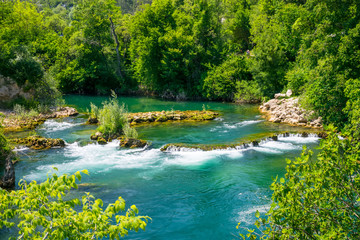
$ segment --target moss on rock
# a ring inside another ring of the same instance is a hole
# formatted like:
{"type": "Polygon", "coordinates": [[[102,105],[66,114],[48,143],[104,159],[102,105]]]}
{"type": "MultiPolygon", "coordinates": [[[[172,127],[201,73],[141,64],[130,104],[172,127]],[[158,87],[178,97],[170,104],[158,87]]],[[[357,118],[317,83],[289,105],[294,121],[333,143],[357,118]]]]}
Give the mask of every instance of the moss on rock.
{"type": "Polygon", "coordinates": [[[120,140],[120,145],[121,147],[130,148],[141,148],[145,147],[148,143],[147,141],[139,139],[131,138],[121,137],[120,140]]]}
{"type": "Polygon", "coordinates": [[[57,138],[59,139],[46,138],[39,136],[35,135],[37,136],[31,136],[23,138],[19,138],[11,139],[11,142],[22,145],[24,145],[32,149],[41,150],[48,149],[54,147],[65,147],[65,143],[64,140],[57,138]]]}
{"type": "Polygon", "coordinates": [[[98,144],[104,145],[108,143],[107,142],[106,139],[102,137],[98,137],[97,140],[98,144]]]}

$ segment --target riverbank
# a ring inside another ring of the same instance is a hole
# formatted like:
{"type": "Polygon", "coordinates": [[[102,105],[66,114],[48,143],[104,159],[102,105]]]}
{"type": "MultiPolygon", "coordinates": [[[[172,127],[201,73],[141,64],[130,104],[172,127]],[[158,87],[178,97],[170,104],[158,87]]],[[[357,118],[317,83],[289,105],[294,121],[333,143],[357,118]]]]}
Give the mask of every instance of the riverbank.
{"type": "Polygon", "coordinates": [[[295,126],[308,127],[313,128],[317,128],[321,129],[323,127],[322,122],[322,118],[317,116],[313,111],[309,111],[302,108],[299,103],[299,99],[295,97],[290,98],[284,98],[280,99],[278,98],[272,99],[267,102],[263,103],[259,108],[260,112],[264,114],[265,117],[268,121],[276,123],[286,123],[295,126]]]}
{"type": "Polygon", "coordinates": [[[34,129],[38,126],[43,123],[48,119],[55,118],[61,118],[78,115],[78,111],[74,108],[70,107],[63,107],[58,109],[54,109],[48,113],[44,113],[29,115],[23,115],[23,116],[15,114],[13,111],[5,110],[0,110],[0,121],[2,118],[2,125],[4,128],[4,132],[30,130],[34,129]]]}

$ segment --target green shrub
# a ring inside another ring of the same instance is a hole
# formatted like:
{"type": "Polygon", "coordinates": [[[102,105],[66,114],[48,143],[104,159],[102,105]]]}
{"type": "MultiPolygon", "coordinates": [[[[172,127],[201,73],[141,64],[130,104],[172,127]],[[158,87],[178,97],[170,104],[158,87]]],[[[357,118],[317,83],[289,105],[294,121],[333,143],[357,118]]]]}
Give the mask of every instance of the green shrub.
{"type": "Polygon", "coordinates": [[[128,115],[124,104],[120,105],[117,99],[117,96],[113,93],[111,99],[102,103],[103,107],[99,109],[92,104],[92,111],[94,115],[98,115],[98,120],[100,121],[100,125],[98,129],[105,137],[111,137],[120,135],[131,136],[136,136],[137,138],[137,133],[135,129],[131,128],[128,121],[128,115]]]}
{"type": "Polygon", "coordinates": [[[128,138],[137,138],[138,136],[138,134],[136,130],[134,129],[136,128],[132,128],[128,125],[130,124],[126,124],[124,127],[123,131],[125,136],[128,138]]]}
{"type": "Polygon", "coordinates": [[[7,139],[4,135],[2,131],[2,126],[0,122],[0,164],[4,164],[2,162],[4,161],[6,157],[10,152],[10,147],[7,139]]]}
{"type": "Polygon", "coordinates": [[[90,112],[87,110],[90,117],[90,118],[94,118],[98,119],[99,117],[99,109],[96,105],[91,102],[90,105],[91,109],[90,112]]]}
{"type": "Polygon", "coordinates": [[[15,104],[13,109],[16,115],[16,118],[22,119],[25,118],[31,118],[37,116],[39,113],[34,109],[27,110],[24,106],[17,104],[15,104]]]}

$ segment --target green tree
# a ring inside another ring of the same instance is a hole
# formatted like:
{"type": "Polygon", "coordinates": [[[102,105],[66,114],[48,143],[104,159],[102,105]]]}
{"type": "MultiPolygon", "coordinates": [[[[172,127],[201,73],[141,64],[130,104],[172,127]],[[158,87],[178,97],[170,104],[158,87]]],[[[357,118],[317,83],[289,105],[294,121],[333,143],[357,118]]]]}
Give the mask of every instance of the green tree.
{"type": "Polygon", "coordinates": [[[72,18],[71,25],[64,29],[64,35],[62,45],[64,48],[60,51],[57,64],[54,68],[57,77],[60,81],[62,89],[67,92],[73,92],[97,94],[106,93],[110,90],[123,87],[124,83],[122,56],[120,53],[120,44],[116,30],[121,14],[120,8],[116,6],[116,2],[111,0],[99,0],[95,1],[82,1],[76,5],[71,13],[72,18]]]}
{"type": "Polygon", "coordinates": [[[146,5],[143,11],[138,12],[133,18],[134,19],[131,29],[131,35],[132,39],[130,48],[134,77],[139,80],[140,85],[143,89],[161,94],[168,92],[174,97],[179,94],[184,93],[188,96],[192,97],[201,95],[202,89],[202,81],[205,76],[211,64],[217,64],[221,62],[222,40],[220,36],[221,29],[220,18],[220,2],[216,1],[201,1],[203,0],[192,1],[156,0],[150,5],[146,5]]]}
{"type": "Polygon", "coordinates": [[[284,178],[277,179],[272,183],[271,188],[273,191],[271,207],[265,218],[260,218],[260,213],[255,213],[258,218],[255,224],[260,231],[249,230],[247,237],[253,239],[359,239],[360,235],[359,231],[360,225],[360,207],[358,203],[360,200],[360,170],[359,166],[360,146],[358,140],[347,134],[347,139],[340,140],[334,128],[330,128],[331,132],[327,139],[322,141],[320,145],[321,152],[317,155],[316,159],[312,160],[312,152],[305,148],[302,155],[294,161],[287,160],[288,164],[286,168],[286,173],[284,178]]]}
{"type": "Polygon", "coordinates": [[[37,12],[35,5],[28,2],[16,1],[2,1],[1,5],[0,34],[0,71],[3,76],[9,77],[14,80],[26,91],[31,90],[30,92],[34,99],[35,104],[41,102],[47,104],[53,104],[60,95],[57,89],[57,84],[47,72],[53,62],[53,58],[56,54],[56,48],[58,40],[58,36],[53,32],[48,30],[44,20],[43,15],[37,12]]]}
{"type": "MultiPolygon", "coordinates": [[[[21,189],[9,192],[0,188],[0,228],[11,228],[15,226],[19,229],[19,238],[24,239],[101,239],[105,237],[112,239],[118,239],[127,235],[129,231],[144,230],[150,217],[138,216],[138,210],[134,204],[128,209],[124,215],[118,213],[125,210],[125,202],[120,196],[113,204],[109,204],[104,210],[102,200],[94,198],[90,193],[86,193],[81,200],[70,196],[70,190],[79,188],[76,180],[80,181],[82,177],[79,171],[72,175],[65,174],[60,176],[55,173],[44,182],[40,183],[33,181],[28,183],[22,179],[19,184],[21,189]]],[[[87,174],[86,169],[81,172],[87,174]]]]}
{"type": "Polygon", "coordinates": [[[274,93],[282,91],[286,85],[285,76],[291,64],[296,59],[297,53],[300,47],[302,30],[296,27],[298,19],[302,17],[305,11],[301,4],[287,3],[284,1],[273,1],[263,0],[254,6],[250,19],[251,26],[252,42],[255,46],[252,52],[252,56],[251,71],[254,78],[262,89],[262,91],[266,96],[273,97],[274,93]]]}
{"type": "MultiPolygon", "coordinates": [[[[240,82],[246,82],[251,80],[251,75],[248,68],[247,64],[247,59],[245,55],[235,55],[231,56],[221,64],[217,66],[214,66],[212,70],[208,72],[207,76],[204,80],[203,88],[207,98],[213,100],[220,100],[235,101],[235,94],[237,94],[237,87],[240,82]]],[[[250,84],[255,86],[252,80],[250,84]]],[[[237,96],[237,98],[241,98],[241,96],[237,96]]]]}

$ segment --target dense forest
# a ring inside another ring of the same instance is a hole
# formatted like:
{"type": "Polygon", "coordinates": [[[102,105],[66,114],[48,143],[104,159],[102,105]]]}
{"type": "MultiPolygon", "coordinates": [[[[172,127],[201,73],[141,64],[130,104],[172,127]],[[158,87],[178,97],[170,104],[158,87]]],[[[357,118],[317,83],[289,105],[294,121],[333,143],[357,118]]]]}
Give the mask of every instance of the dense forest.
{"type": "Polygon", "coordinates": [[[316,164],[311,165],[311,152],[305,150],[301,157],[288,165],[286,176],[272,185],[274,203],[267,218],[259,220],[255,225],[265,232],[260,234],[263,238],[288,239],[359,239],[359,205],[360,117],[360,3],[355,0],[146,0],[41,0],[17,1],[5,0],[0,2],[0,77],[10,78],[33,95],[31,99],[15,100],[30,108],[39,104],[52,105],[57,103],[63,94],[109,95],[112,89],[119,95],[143,95],[180,100],[199,99],[245,103],[256,103],[273,97],[275,93],[291,89],[296,96],[301,96],[301,105],[319,115],[332,133],[321,145],[316,164]],[[338,139],[339,131],[345,140],[338,139]]]}
{"type": "Polygon", "coordinates": [[[200,99],[247,102],[254,102],[290,88],[295,94],[305,96],[303,105],[316,110],[326,122],[341,126],[349,117],[346,111],[351,106],[359,75],[359,14],[357,1],[297,1],[243,0],[239,1],[201,0],[157,0],[152,2],[103,0],[91,1],[43,1],[2,1],[0,23],[0,70],[2,75],[14,79],[19,85],[37,92],[35,101],[50,101],[61,93],[98,94],[109,94],[111,88],[118,94],[152,95],[173,99],[200,99]]]}

